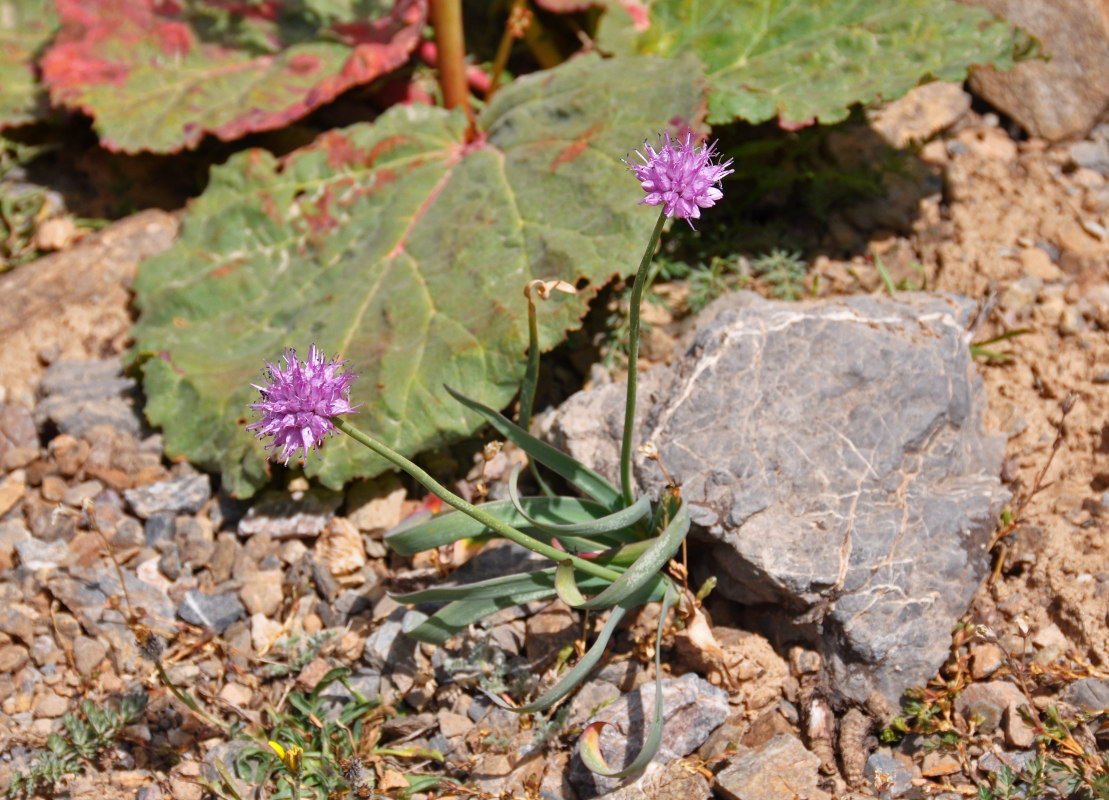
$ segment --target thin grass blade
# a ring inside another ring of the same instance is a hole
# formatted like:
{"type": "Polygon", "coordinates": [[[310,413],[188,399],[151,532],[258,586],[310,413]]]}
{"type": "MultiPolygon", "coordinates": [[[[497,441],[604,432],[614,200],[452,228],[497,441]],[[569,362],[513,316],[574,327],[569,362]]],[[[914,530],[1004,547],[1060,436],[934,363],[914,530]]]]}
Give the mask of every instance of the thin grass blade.
{"type": "Polygon", "coordinates": [[[544,599],[553,598],[555,594],[554,588],[539,588],[529,591],[522,591],[511,595],[454,600],[434,614],[405,629],[404,633],[418,640],[440,645],[446,642],[450,637],[463,630],[471,624],[504,608],[544,599]]]}

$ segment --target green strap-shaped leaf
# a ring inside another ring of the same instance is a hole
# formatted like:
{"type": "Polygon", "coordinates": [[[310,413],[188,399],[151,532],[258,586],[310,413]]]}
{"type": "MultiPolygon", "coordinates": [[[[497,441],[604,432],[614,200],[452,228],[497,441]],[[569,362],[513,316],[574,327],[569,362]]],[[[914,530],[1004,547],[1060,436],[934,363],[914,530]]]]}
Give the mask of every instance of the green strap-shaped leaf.
{"type": "MultiPolygon", "coordinates": [[[[595,501],[570,497],[548,497],[521,498],[521,503],[527,515],[522,515],[509,500],[486,503],[479,506],[483,511],[513,527],[526,533],[542,533],[529,520],[535,520],[546,525],[572,524],[595,519],[607,513],[608,509],[595,501]]],[[[385,535],[385,543],[399,555],[410,555],[464,539],[477,539],[489,536],[489,529],[466,514],[452,510],[438,514],[431,518],[396,528],[385,535]]],[[[603,547],[619,544],[619,540],[607,537],[601,539],[603,547]]],[[[576,540],[572,537],[565,537],[571,544],[576,540]]]]}
{"type": "Polygon", "coordinates": [[[635,774],[646,767],[654,757],[660,747],[664,725],[661,660],[661,643],[667,611],[677,599],[673,583],[668,583],[659,617],[655,650],[655,664],[656,684],[654,713],[648,735],[641,750],[632,763],[622,770],[613,770],[606,762],[600,748],[600,733],[603,726],[610,723],[599,721],[588,725],[581,735],[580,755],[584,763],[591,771],[607,777],[622,778],[635,774]]]}
{"type": "Polygon", "coordinates": [[[500,434],[514,443],[539,462],[564,478],[582,492],[614,512],[623,506],[622,496],[618,489],[598,473],[586,467],[556,448],[534,437],[493,409],[454,390],[448,386],[444,386],[445,390],[461,403],[479,415],[500,434]]]}
{"type": "MultiPolygon", "coordinates": [[[[551,590],[554,586],[555,567],[521,574],[500,577],[458,586],[438,587],[400,595],[391,595],[398,602],[409,604],[429,602],[447,602],[470,599],[491,599],[538,590],[551,590]]],[[[605,583],[602,579],[587,575],[582,583],[602,589],[605,583]]]]}
{"type": "Polygon", "coordinates": [[[548,708],[568,694],[584,680],[603,655],[609,641],[628,610],[644,602],[645,598],[637,597],[632,601],[616,606],[611,612],[596,640],[579,662],[562,676],[555,686],[539,698],[531,703],[521,706],[512,706],[493,694],[486,692],[490,699],[500,707],[519,713],[530,713],[548,708]]]}
{"type": "Polygon", "coordinates": [[[651,511],[650,497],[644,494],[632,505],[615,512],[587,522],[559,524],[547,524],[531,517],[523,506],[518,489],[518,478],[523,465],[516,464],[511,472],[508,483],[509,498],[516,511],[538,529],[555,535],[564,534],[583,534],[588,536],[598,534],[618,534],[622,532],[626,535],[620,538],[626,541],[633,541],[637,538],[633,531],[628,530],[630,526],[649,515],[651,511]]]}
{"type": "MultiPolygon", "coordinates": [[[[683,502],[663,533],[654,539],[640,557],[633,562],[616,581],[595,597],[578,603],[568,603],[573,607],[584,610],[597,610],[611,607],[623,601],[653,580],[657,589],[662,583],[660,571],[677,549],[687,534],[690,526],[688,506],[683,502]]],[[[573,573],[564,569],[562,575],[563,591],[567,591],[566,584],[574,581],[573,573]]]]}
{"type": "Polygon", "coordinates": [[[465,629],[471,624],[504,608],[544,599],[553,598],[555,593],[553,588],[538,588],[528,591],[522,591],[497,597],[482,597],[455,600],[434,614],[405,629],[406,634],[417,640],[442,645],[452,636],[465,629]]]}

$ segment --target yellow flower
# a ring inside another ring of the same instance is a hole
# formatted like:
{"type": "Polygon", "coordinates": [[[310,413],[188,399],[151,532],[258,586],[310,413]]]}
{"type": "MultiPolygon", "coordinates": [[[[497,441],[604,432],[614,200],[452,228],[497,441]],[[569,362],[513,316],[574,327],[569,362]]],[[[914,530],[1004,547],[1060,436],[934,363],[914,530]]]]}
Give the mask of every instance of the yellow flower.
{"type": "Polygon", "coordinates": [[[299,770],[301,758],[303,751],[299,746],[291,745],[287,751],[284,747],[278,743],[271,740],[267,743],[290,771],[295,772],[299,770]]]}

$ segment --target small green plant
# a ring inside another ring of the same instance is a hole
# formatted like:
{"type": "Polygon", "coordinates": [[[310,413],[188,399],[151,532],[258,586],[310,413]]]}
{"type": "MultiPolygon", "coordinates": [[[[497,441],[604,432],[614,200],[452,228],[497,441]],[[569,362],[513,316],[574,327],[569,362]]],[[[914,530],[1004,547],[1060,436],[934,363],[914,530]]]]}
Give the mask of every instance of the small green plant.
{"type": "Polygon", "coordinates": [[[973,357],[986,359],[989,364],[1002,364],[1012,360],[1012,355],[1007,352],[1002,352],[991,349],[992,345],[1030,333],[1030,329],[1016,329],[970,344],[970,350],[973,357]]]}
{"type": "Polygon", "coordinates": [[[299,636],[293,636],[276,642],[273,649],[288,654],[288,661],[282,662],[268,659],[262,671],[269,677],[282,677],[290,674],[297,673],[318,656],[322,649],[337,634],[335,630],[325,629],[309,636],[304,640],[299,636]]]}
{"type": "MultiPolygon", "coordinates": [[[[369,797],[358,792],[372,792],[390,764],[385,759],[410,758],[444,760],[440,752],[419,747],[390,747],[379,744],[381,725],[396,712],[376,698],[367,698],[348,681],[349,668],[339,667],[328,671],[310,693],[291,692],[282,706],[267,712],[267,744],[254,744],[240,751],[233,765],[235,777],[256,786],[266,786],[274,778],[277,785],[270,800],[298,800],[302,798],[321,800],[346,792],[369,797]],[[334,683],[343,684],[352,699],[337,713],[326,708],[322,692],[334,683]]],[[[222,798],[235,798],[234,781],[224,775],[219,783],[207,782],[207,788],[222,798]]],[[[435,785],[438,776],[406,776],[409,791],[423,791],[435,785]]]]}
{"type": "Polygon", "coordinates": [[[806,292],[803,282],[808,266],[801,257],[800,251],[791,251],[775,248],[768,253],[761,255],[752,261],[751,266],[753,274],[769,284],[773,295],[778,299],[794,301],[800,299],[806,292]]]}
{"type": "Polygon", "coordinates": [[[123,697],[116,707],[98,705],[89,699],[83,702],[79,713],[67,713],[62,720],[65,730],[64,735],[52,734],[47,739],[46,747],[34,756],[29,773],[15,772],[7,792],[9,798],[31,797],[48,791],[54,784],[65,776],[81,773],[86,765],[98,765],[99,756],[115,746],[123,728],[139,719],[147,705],[148,695],[141,691],[123,697]]]}

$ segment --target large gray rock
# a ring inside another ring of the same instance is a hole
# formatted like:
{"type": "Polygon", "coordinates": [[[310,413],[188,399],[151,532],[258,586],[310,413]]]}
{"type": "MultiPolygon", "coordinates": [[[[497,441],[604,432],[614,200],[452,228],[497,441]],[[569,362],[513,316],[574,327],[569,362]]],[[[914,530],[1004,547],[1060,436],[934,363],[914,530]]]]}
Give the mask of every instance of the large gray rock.
{"type": "MultiPolygon", "coordinates": [[[[830,302],[787,304],[738,293],[716,304],[686,353],[670,368],[657,368],[642,376],[638,441],[656,444],[664,467],[680,485],[699,533],[714,543],[712,569],[725,596],[764,609],[763,618],[816,629],[837,689],[861,701],[875,689],[894,702],[908,686],[926,681],[945,660],[951,622],[964,612],[988,566],[987,544],[1006,494],[997,477],[1005,441],[983,434],[984,395],[972,362],[965,327],[975,308],[969,299],[931,295],[863,296],[830,302]]],[[[615,479],[622,417],[623,384],[576,394],[543,424],[546,434],[582,461],[615,479]]],[[[637,457],[636,476],[642,487],[656,495],[665,482],[656,464],[637,457]]]]}

